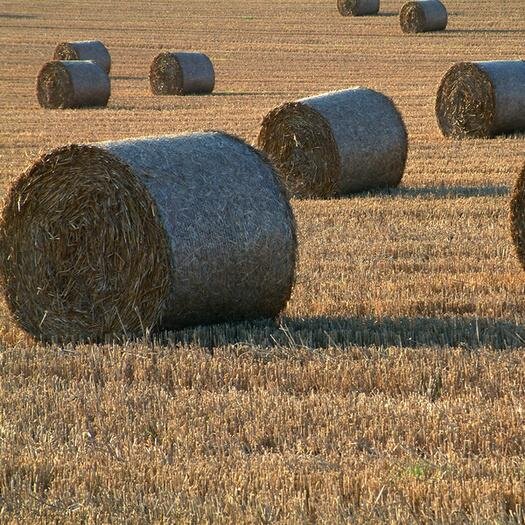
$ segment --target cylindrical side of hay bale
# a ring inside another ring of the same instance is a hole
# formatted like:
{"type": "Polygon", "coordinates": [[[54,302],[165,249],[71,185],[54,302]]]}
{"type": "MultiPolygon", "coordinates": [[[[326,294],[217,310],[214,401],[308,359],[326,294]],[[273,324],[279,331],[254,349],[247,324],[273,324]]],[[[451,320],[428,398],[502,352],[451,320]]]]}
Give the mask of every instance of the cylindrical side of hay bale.
{"type": "Polygon", "coordinates": [[[64,42],[58,44],[55,49],[53,59],[56,60],[90,60],[95,62],[109,74],[111,67],[111,57],[109,51],[102,42],[94,40],[90,40],[86,41],[64,42]]]}
{"type": "Polygon", "coordinates": [[[524,165],[520,174],[516,181],[511,198],[510,207],[510,218],[512,239],[518,259],[523,269],[525,270],[525,165],[524,165]]]}
{"type": "Polygon", "coordinates": [[[439,0],[417,0],[415,1],[410,1],[404,4],[400,12],[400,22],[401,28],[404,33],[415,33],[445,30],[448,20],[448,14],[445,5],[439,0]]]}
{"type": "Polygon", "coordinates": [[[289,300],[294,277],[296,250],[295,223],[285,190],[276,172],[266,157],[237,138],[218,132],[148,138],[61,147],[42,156],[10,189],[0,223],[0,276],[7,302],[14,316],[26,331],[44,340],[102,340],[110,334],[141,334],[152,327],[168,329],[198,324],[277,316],[289,300]]]}
{"type": "Polygon", "coordinates": [[[100,107],[106,106],[111,92],[109,75],[93,61],[52,61],[45,64],[40,71],[37,78],[37,100],[42,107],[54,109],[59,108],[100,107]]]}
{"type": "Polygon", "coordinates": [[[258,139],[258,144],[276,164],[290,192],[298,198],[326,198],[344,195],[364,190],[398,185],[403,175],[407,156],[408,142],[407,132],[402,118],[391,99],[376,91],[364,88],[354,88],[346,90],[328,93],[281,105],[270,112],[264,117],[258,139]]]}
{"type": "Polygon", "coordinates": [[[436,101],[436,116],[443,135],[458,138],[470,137],[475,138],[489,138],[497,134],[521,131],[525,131],[525,61],[517,60],[515,61],[495,61],[458,63],[451,67],[444,76],[439,86],[436,101]]]}
{"type": "Polygon", "coordinates": [[[215,74],[213,65],[211,61],[205,54],[194,52],[163,52],[155,57],[151,65],[149,78],[152,93],[156,95],[174,95],[207,94],[212,93],[215,83],[215,74]]]}
{"type": "Polygon", "coordinates": [[[337,0],[337,5],[339,11],[342,16],[357,16],[374,15],[378,13],[380,6],[380,0],[337,0]]]}

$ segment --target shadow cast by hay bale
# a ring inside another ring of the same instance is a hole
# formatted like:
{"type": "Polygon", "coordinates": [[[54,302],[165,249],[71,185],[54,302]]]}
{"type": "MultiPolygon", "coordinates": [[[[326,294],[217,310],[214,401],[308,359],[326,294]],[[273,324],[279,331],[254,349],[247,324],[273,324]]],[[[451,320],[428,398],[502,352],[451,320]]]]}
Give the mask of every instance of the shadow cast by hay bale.
{"type": "Polygon", "coordinates": [[[383,318],[367,317],[314,317],[301,319],[285,317],[279,322],[271,321],[203,326],[159,335],[159,344],[172,344],[196,345],[211,349],[221,346],[243,344],[269,348],[275,347],[316,349],[358,346],[417,348],[424,347],[461,347],[470,349],[489,348],[501,350],[525,346],[525,327],[512,321],[470,317],[449,317],[445,318],[425,317],[387,317],[383,318]]]}
{"type": "Polygon", "coordinates": [[[418,187],[405,187],[389,188],[379,191],[373,193],[373,195],[391,197],[417,197],[443,199],[468,198],[473,197],[495,197],[506,196],[510,193],[510,189],[505,185],[462,186],[452,186],[438,185],[440,186],[418,187]]]}

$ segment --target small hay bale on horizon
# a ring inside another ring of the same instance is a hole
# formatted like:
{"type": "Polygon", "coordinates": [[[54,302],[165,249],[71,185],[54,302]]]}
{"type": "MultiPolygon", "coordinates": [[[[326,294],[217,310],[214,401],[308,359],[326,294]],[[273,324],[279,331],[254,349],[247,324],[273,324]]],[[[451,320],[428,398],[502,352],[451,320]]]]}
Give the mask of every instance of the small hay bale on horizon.
{"type": "Polygon", "coordinates": [[[516,60],[512,61],[490,61],[457,63],[448,70],[441,81],[437,93],[435,110],[438,124],[444,136],[456,138],[490,138],[499,134],[525,131],[525,61],[516,60]]]}
{"type": "Polygon", "coordinates": [[[107,105],[111,92],[111,83],[108,75],[97,63],[90,61],[76,61],[51,61],[46,63],[39,72],[37,77],[36,92],[38,101],[41,107],[51,109],[59,109],[90,107],[103,107],[107,105]]]}
{"type": "Polygon", "coordinates": [[[264,117],[258,139],[258,146],[273,160],[291,194],[299,198],[328,198],[342,196],[361,191],[398,185],[403,175],[408,151],[408,138],[403,118],[390,98],[376,91],[365,88],[352,88],[285,103],[272,110],[264,117]]]}
{"type": "Polygon", "coordinates": [[[337,4],[339,12],[342,16],[358,16],[375,15],[379,12],[380,4],[380,0],[337,0],[337,4]]]}
{"type": "Polygon", "coordinates": [[[149,77],[151,90],[154,95],[177,95],[208,94],[212,93],[215,85],[215,74],[213,65],[209,57],[202,53],[194,52],[162,52],[155,57],[151,64],[149,77]]]}
{"type": "Polygon", "coordinates": [[[445,5],[439,0],[417,0],[407,2],[403,5],[400,14],[400,24],[401,28],[404,33],[419,33],[445,30],[448,22],[448,14],[445,5]]]}
{"type": "Polygon", "coordinates": [[[11,186],[0,220],[0,280],[3,293],[13,318],[28,333],[44,341],[103,341],[109,337],[142,335],[153,329],[176,329],[198,324],[277,317],[289,299],[294,279],[297,242],[294,216],[283,186],[273,167],[265,156],[236,137],[218,132],[156,137],[60,147],[43,155],[11,186]]]}
{"type": "Polygon", "coordinates": [[[111,56],[107,48],[101,41],[95,40],[85,40],[87,41],[64,42],[59,43],[55,49],[53,59],[56,60],[90,60],[96,63],[109,74],[111,67],[111,56]]]}

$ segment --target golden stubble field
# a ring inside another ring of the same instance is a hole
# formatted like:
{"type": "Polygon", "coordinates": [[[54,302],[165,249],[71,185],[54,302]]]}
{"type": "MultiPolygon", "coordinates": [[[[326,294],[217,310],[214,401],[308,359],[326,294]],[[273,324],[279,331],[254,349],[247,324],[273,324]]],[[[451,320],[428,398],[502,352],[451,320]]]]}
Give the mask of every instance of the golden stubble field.
{"type": "Polygon", "coordinates": [[[361,84],[391,95],[405,117],[410,136],[409,161],[401,188],[342,200],[293,202],[300,231],[300,259],[295,292],[279,326],[269,322],[195,329],[164,335],[159,339],[104,346],[42,347],[19,334],[2,313],[0,360],[0,521],[228,523],[523,523],[525,519],[525,370],[522,346],[525,340],[525,276],[514,256],[508,225],[509,191],[525,159],[525,136],[455,142],[441,138],[433,113],[434,96],[442,74],[456,61],[524,58],[525,14],[522,0],[448,0],[449,28],[444,34],[402,35],[396,17],[402,1],[382,0],[382,16],[360,19],[339,17],[334,0],[122,2],[0,1],[0,170],[2,190],[41,151],[69,142],[102,140],[207,129],[224,129],[254,142],[262,115],[281,101],[361,84]],[[58,41],[96,37],[104,41],[112,53],[112,97],[106,110],[46,111],[39,108],[34,93],[35,75],[58,41]],[[151,59],[163,48],[202,50],[214,60],[218,81],[212,97],[163,98],[150,96],[147,75],[151,59]]]}

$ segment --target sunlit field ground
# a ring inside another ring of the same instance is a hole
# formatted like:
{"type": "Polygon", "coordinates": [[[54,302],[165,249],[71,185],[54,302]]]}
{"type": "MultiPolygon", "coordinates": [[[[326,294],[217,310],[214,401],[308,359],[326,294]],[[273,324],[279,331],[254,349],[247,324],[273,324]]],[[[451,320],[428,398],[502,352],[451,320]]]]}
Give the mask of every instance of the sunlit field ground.
{"type": "Polygon", "coordinates": [[[401,34],[397,14],[402,1],[382,0],[381,17],[342,18],[332,0],[265,0],[73,2],[0,1],[0,185],[3,191],[38,153],[62,144],[221,128],[254,143],[262,116],[279,102],[362,84],[390,95],[404,115],[411,139],[406,174],[399,189],[329,201],[292,201],[299,227],[300,257],[295,292],[279,323],[262,322],[191,329],[146,340],[103,346],[43,347],[19,332],[2,311],[0,334],[0,521],[231,523],[523,523],[525,519],[525,276],[514,255],[508,224],[509,192],[525,160],[525,135],[459,142],[443,139],[434,120],[434,98],[441,75],[456,61],[524,58],[525,12],[522,0],[448,0],[449,26],[446,32],[412,36],[401,34]],[[35,95],[35,76],[60,40],[101,38],[112,53],[112,96],[107,109],[50,111],[39,109],[35,95]],[[152,97],[147,78],[151,59],[162,49],[202,50],[213,59],[218,77],[214,95],[196,97],[152,97]]]}

